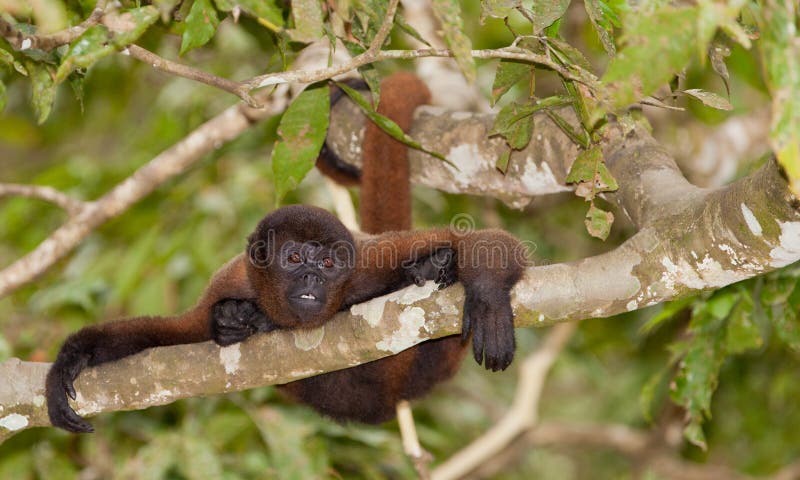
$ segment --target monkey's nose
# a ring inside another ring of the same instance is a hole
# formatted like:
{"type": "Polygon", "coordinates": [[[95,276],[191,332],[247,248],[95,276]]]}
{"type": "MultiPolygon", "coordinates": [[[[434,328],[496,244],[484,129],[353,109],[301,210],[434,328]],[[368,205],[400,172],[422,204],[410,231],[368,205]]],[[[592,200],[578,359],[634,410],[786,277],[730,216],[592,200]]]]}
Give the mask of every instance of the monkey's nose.
{"type": "Polygon", "coordinates": [[[312,286],[316,284],[320,284],[325,283],[323,279],[317,275],[309,273],[307,273],[303,275],[303,277],[304,283],[308,286],[312,286]]]}

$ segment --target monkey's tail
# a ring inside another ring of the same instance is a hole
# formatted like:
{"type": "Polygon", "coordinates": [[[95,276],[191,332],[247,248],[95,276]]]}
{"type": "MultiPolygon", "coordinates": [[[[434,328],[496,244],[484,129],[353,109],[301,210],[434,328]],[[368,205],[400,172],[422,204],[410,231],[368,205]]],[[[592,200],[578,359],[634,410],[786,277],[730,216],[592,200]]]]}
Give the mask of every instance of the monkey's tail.
{"type": "MultiPolygon", "coordinates": [[[[342,161],[326,143],[316,164],[321,172],[343,185],[361,185],[360,213],[362,231],[369,233],[378,233],[395,230],[409,230],[411,226],[410,172],[407,158],[408,147],[384,132],[375,123],[367,122],[362,148],[363,166],[361,170],[342,161]]],[[[395,122],[405,131],[410,130],[415,110],[421,105],[429,103],[431,95],[425,84],[416,76],[408,72],[396,72],[381,82],[381,97],[376,111],[395,122]]],[[[333,89],[331,99],[332,105],[344,95],[339,89],[333,89]]],[[[355,88],[366,89],[366,84],[350,84],[355,88]]]]}

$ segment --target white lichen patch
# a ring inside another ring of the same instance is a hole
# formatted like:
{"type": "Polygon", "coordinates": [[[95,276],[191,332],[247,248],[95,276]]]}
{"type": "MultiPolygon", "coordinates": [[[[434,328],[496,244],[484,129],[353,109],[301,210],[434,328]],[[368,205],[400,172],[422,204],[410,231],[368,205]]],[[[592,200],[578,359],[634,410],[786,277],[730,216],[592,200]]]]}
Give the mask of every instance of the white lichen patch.
{"type": "Polygon", "coordinates": [[[463,185],[468,185],[474,182],[474,178],[476,174],[485,169],[485,165],[492,165],[492,160],[483,155],[477,145],[469,143],[453,146],[446,155],[446,158],[458,166],[458,170],[447,164],[445,164],[447,168],[453,176],[455,181],[463,185]]]}
{"type": "Polygon", "coordinates": [[[240,344],[237,343],[232,345],[220,348],[219,354],[220,362],[225,370],[226,374],[234,374],[238,369],[241,356],[240,348],[240,344]]]}
{"type": "Polygon", "coordinates": [[[761,226],[759,222],[751,210],[743,203],[741,203],[741,210],[745,221],[748,227],[752,233],[756,236],[762,236],[763,231],[761,226]]]}
{"type": "Polygon", "coordinates": [[[628,311],[632,311],[637,309],[638,307],[638,302],[635,300],[630,300],[626,305],[627,312],[628,311]]]}
{"type": "Polygon", "coordinates": [[[425,311],[419,307],[406,307],[398,317],[399,327],[387,338],[381,340],[375,345],[378,349],[391,352],[395,354],[406,349],[422,340],[419,334],[421,328],[423,328],[425,323],[425,311]]]}
{"type": "Polygon", "coordinates": [[[4,428],[8,430],[13,431],[19,430],[25,428],[29,423],[28,418],[22,414],[13,413],[1,418],[0,419],[0,427],[4,428]]]}
{"type": "Polygon", "coordinates": [[[778,239],[779,244],[769,252],[772,260],[771,265],[775,267],[782,267],[800,260],[800,222],[779,222],[781,233],[778,239]]]}
{"type": "Polygon", "coordinates": [[[308,351],[314,349],[321,343],[325,333],[324,325],[318,328],[307,330],[293,330],[294,342],[296,347],[304,351],[308,351]]]}
{"type": "Polygon", "coordinates": [[[458,315],[460,312],[459,308],[450,302],[442,294],[436,298],[436,304],[439,308],[439,310],[442,314],[449,315],[458,315]]]}
{"type": "Polygon", "coordinates": [[[718,246],[719,249],[724,252],[729,256],[731,264],[735,266],[739,266],[742,262],[739,257],[737,252],[729,245],[720,243],[718,246]]]}
{"type": "Polygon", "coordinates": [[[520,180],[527,193],[534,194],[545,194],[565,191],[569,191],[570,188],[560,184],[547,163],[542,163],[538,166],[532,159],[527,158],[525,164],[525,169],[523,174],[521,175],[520,180]]]}
{"type": "Polygon", "coordinates": [[[45,401],[45,397],[42,395],[35,395],[32,400],[33,405],[36,407],[41,407],[44,405],[45,401]]]}
{"type": "Polygon", "coordinates": [[[676,284],[681,284],[693,289],[702,289],[705,285],[703,281],[692,266],[682,258],[677,265],[669,257],[665,257],[660,261],[666,270],[662,274],[660,281],[670,292],[675,292],[675,288],[676,284]]]}
{"type": "Polygon", "coordinates": [[[402,305],[408,305],[430,297],[437,290],[438,286],[434,281],[428,281],[424,286],[420,287],[413,285],[380,297],[377,297],[361,304],[355,305],[350,308],[350,314],[360,316],[366,320],[368,324],[374,327],[378,326],[383,316],[384,309],[387,302],[392,302],[402,305]]]}

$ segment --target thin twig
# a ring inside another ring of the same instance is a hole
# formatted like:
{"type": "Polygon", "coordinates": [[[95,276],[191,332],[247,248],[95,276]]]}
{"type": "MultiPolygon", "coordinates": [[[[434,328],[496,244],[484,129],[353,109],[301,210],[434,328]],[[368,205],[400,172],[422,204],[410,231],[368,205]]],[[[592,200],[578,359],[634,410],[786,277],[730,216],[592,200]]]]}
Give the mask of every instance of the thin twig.
{"type": "MultiPolygon", "coordinates": [[[[370,63],[392,59],[411,59],[427,57],[454,57],[453,51],[447,49],[420,49],[416,50],[388,50],[375,52],[368,50],[345,63],[327,68],[309,71],[296,71],[271,73],[251,78],[242,82],[253,88],[258,88],[270,85],[285,83],[311,83],[331,78],[370,63]]],[[[515,48],[510,47],[498,49],[471,50],[472,57],[482,59],[508,59],[543,65],[555,71],[564,77],[594,88],[597,79],[593,74],[574,66],[574,73],[546,56],[515,48]]]]}
{"type": "Polygon", "coordinates": [[[203,83],[225,91],[235,95],[254,108],[259,108],[258,102],[249,94],[250,89],[249,85],[220,77],[216,76],[212,74],[186,65],[171,61],[157,55],[137,45],[132,44],[120,52],[123,54],[128,54],[134,58],[150,65],[154,68],[168,73],[203,83]]]}
{"type": "Polygon", "coordinates": [[[81,35],[89,28],[99,23],[105,13],[107,0],[98,0],[95,7],[87,19],[79,24],[61,31],[55,32],[51,34],[35,35],[28,35],[21,32],[8,22],[0,18],[0,35],[8,41],[15,49],[19,50],[36,49],[49,51],[63,45],[70,43],[81,35]]]}
{"type": "Polygon", "coordinates": [[[0,183],[0,198],[10,196],[19,196],[38,199],[51,203],[58,206],[66,211],[72,216],[76,215],[89,205],[85,202],[74,198],[56,189],[46,186],[0,183]]]}
{"type": "Polygon", "coordinates": [[[420,480],[427,480],[430,478],[429,465],[433,458],[431,454],[422,448],[419,442],[412,413],[411,407],[408,401],[402,400],[396,406],[397,417],[400,430],[403,447],[405,454],[410,458],[420,480]]]}
{"type": "Polygon", "coordinates": [[[521,365],[517,390],[511,407],[505,415],[488,431],[451,457],[432,472],[431,478],[435,480],[447,480],[460,478],[473,471],[490,458],[495,456],[521,435],[535,426],[538,420],[538,405],[547,374],[558,356],[572,335],[576,327],[576,322],[558,324],[548,334],[540,348],[528,356],[521,365]]]}

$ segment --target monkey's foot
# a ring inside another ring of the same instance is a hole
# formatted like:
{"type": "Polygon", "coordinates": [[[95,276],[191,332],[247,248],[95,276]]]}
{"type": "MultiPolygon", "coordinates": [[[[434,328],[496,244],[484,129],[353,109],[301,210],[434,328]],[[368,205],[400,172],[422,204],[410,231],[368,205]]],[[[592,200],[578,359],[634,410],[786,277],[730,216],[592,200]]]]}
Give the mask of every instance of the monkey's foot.
{"type": "Polygon", "coordinates": [[[240,342],[258,332],[268,332],[275,328],[268,320],[266,316],[252,300],[229,299],[217,302],[212,309],[211,328],[213,340],[219,345],[225,346],[240,342]]]}

